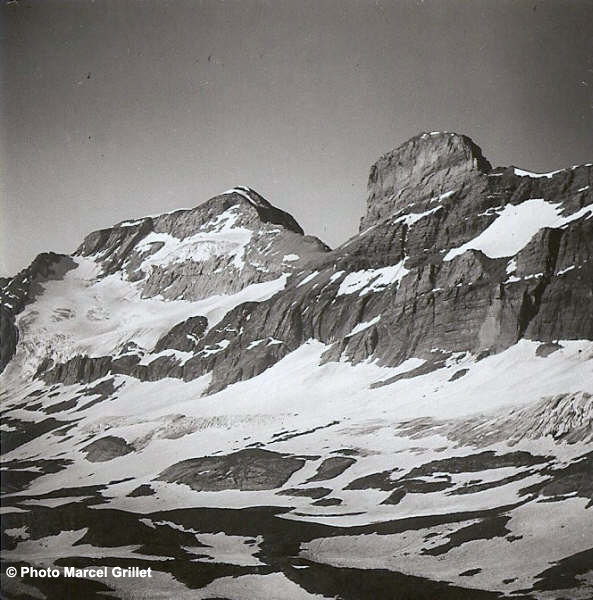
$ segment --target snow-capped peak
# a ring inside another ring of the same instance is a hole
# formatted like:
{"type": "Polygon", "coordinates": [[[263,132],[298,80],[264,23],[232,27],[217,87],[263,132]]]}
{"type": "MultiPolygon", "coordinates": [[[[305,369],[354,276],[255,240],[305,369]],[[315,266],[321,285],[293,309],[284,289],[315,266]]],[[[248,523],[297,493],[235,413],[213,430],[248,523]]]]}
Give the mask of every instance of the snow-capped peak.
{"type": "Polygon", "coordinates": [[[247,200],[252,205],[257,208],[267,209],[271,207],[272,205],[253,189],[247,186],[240,185],[230,189],[224,192],[223,195],[237,194],[241,196],[247,200]]]}

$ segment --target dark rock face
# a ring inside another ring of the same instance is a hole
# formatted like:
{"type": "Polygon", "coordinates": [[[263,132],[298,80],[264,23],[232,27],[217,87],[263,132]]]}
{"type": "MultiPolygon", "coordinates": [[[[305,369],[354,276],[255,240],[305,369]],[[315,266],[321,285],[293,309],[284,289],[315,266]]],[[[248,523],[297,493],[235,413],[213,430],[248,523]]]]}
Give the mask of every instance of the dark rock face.
{"type": "Polygon", "coordinates": [[[175,464],[168,468],[160,474],[159,479],[168,482],[185,484],[197,491],[218,491],[232,489],[245,490],[249,491],[274,489],[282,486],[292,474],[304,466],[305,459],[289,456],[266,450],[256,449],[245,449],[234,453],[222,456],[188,459],[175,464]]]}
{"type": "Polygon", "coordinates": [[[347,469],[355,463],[356,459],[345,457],[330,457],[322,462],[318,468],[317,472],[307,481],[309,482],[330,480],[342,474],[347,469]]]}
{"type": "Polygon", "coordinates": [[[155,490],[152,489],[150,485],[146,484],[142,484],[130,492],[127,496],[130,497],[139,497],[150,496],[156,494],[155,490]]]}
{"type": "Polygon", "coordinates": [[[308,497],[314,499],[318,499],[328,495],[333,491],[330,488],[316,487],[313,488],[292,488],[284,490],[277,492],[277,495],[280,495],[296,497],[308,497]]]}
{"type": "Polygon", "coordinates": [[[51,365],[46,363],[42,364],[38,372],[48,384],[63,383],[67,385],[73,384],[78,382],[83,383],[89,383],[95,380],[103,377],[109,373],[111,369],[112,361],[110,357],[102,357],[94,358],[79,355],[74,357],[65,363],[60,363],[46,370],[51,365]]]}
{"type": "Polygon", "coordinates": [[[235,193],[240,195],[247,200],[256,210],[262,222],[280,225],[286,229],[295,233],[302,235],[304,234],[303,230],[293,217],[288,213],[277,208],[272,205],[255,191],[251,188],[243,186],[237,186],[234,190],[235,193]]]}
{"type": "Polygon", "coordinates": [[[0,372],[4,370],[5,367],[11,359],[15,352],[18,339],[18,330],[15,324],[14,314],[4,305],[0,305],[0,372]]]}
{"type": "Polygon", "coordinates": [[[591,476],[593,473],[593,453],[588,453],[573,463],[563,468],[557,469],[549,468],[544,474],[552,476],[542,483],[533,486],[523,491],[531,493],[534,492],[546,497],[552,501],[557,501],[561,500],[568,494],[572,494],[589,500],[587,508],[593,507],[593,480],[591,476]]]}
{"type": "Polygon", "coordinates": [[[344,489],[348,490],[377,489],[383,491],[388,491],[392,490],[397,486],[397,482],[393,479],[393,475],[398,469],[396,469],[375,473],[358,478],[348,484],[344,489]]]}
{"type": "Polygon", "coordinates": [[[342,500],[339,498],[323,498],[312,503],[312,505],[317,506],[338,506],[342,504],[342,500]]]}
{"type": "Polygon", "coordinates": [[[452,133],[433,132],[423,134],[410,140],[396,149],[384,155],[371,167],[368,186],[367,214],[362,218],[360,228],[361,232],[388,216],[393,215],[413,202],[424,201],[465,185],[477,185],[485,180],[478,175],[491,171],[491,165],[483,156],[480,148],[468,137],[452,133]]]}
{"type": "Polygon", "coordinates": [[[166,349],[175,349],[181,351],[190,351],[194,349],[200,338],[207,328],[208,322],[205,317],[198,316],[196,317],[191,317],[185,321],[174,326],[169,332],[159,339],[155,347],[154,352],[160,352],[166,349]]]}
{"type": "Polygon", "coordinates": [[[138,355],[131,354],[126,356],[113,358],[109,356],[91,357],[84,355],[78,355],[63,363],[54,363],[50,360],[46,360],[40,365],[36,375],[41,378],[48,384],[63,383],[67,385],[78,383],[90,383],[109,374],[115,375],[119,374],[132,376],[142,381],[157,381],[165,377],[183,378],[183,371],[174,356],[161,356],[154,359],[147,365],[138,364],[140,359],[138,355]]]}
{"type": "Polygon", "coordinates": [[[548,462],[551,457],[532,455],[527,452],[520,451],[499,455],[496,454],[492,451],[485,451],[480,453],[467,456],[455,457],[439,460],[432,461],[421,466],[413,468],[403,479],[410,479],[416,477],[423,477],[442,472],[453,473],[468,473],[491,469],[498,469],[508,467],[520,467],[538,465],[548,462]]]}
{"type": "Polygon", "coordinates": [[[133,448],[122,438],[114,436],[106,436],[95,441],[83,448],[83,451],[86,452],[86,459],[91,462],[105,462],[132,452],[133,448]]]}

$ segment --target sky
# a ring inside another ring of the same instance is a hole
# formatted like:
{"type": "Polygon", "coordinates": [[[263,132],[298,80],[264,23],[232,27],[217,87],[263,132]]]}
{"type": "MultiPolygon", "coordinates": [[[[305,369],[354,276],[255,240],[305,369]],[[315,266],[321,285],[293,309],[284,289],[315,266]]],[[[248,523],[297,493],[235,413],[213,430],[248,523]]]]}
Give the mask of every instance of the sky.
{"type": "Polygon", "coordinates": [[[443,130],[469,134],[493,165],[515,165],[534,171],[549,171],[593,160],[593,3],[588,0],[374,0],[142,0],[39,0],[17,0],[0,7],[0,275],[10,275],[27,266],[39,251],[72,252],[89,232],[123,220],[197,205],[236,185],[248,185],[296,218],[305,230],[334,247],[355,233],[365,209],[368,168],[379,156],[422,131],[443,130]]]}

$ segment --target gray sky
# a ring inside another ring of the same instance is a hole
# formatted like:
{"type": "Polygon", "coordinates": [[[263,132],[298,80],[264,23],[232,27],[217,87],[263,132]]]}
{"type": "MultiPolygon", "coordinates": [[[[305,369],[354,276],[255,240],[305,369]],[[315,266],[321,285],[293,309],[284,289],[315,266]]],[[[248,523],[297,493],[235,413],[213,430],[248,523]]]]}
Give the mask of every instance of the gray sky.
{"type": "Polygon", "coordinates": [[[237,184],[249,185],[295,217],[306,231],[335,246],[354,233],[363,212],[368,169],[378,156],[423,130],[450,130],[470,135],[493,164],[512,164],[543,172],[593,159],[593,3],[588,0],[483,0],[388,1],[352,0],[130,1],[17,1],[0,8],[2,45],[1,218],[0,274],[14,274],[41,251],[71,252],[88,232],[124,219],[196,205],[237,184]]]}

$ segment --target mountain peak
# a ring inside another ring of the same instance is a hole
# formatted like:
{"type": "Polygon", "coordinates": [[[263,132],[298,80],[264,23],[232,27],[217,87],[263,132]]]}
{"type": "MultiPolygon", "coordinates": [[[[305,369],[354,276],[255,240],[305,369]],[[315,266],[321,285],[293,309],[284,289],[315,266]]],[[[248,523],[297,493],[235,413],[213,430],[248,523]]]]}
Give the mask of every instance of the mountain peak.
{"type": "Polygon", "coordinates": [[[422,133],[410,139],[395,149],[381,156],[371,168],[368,183],[367,213],[361,221],[361,231],[388,216],[393,214],[409,205],[412,201],[416,202],[445,193],[467,181],[490,171],[492,167],[477,144],[467,136],[458,133],[433,131],[422,133]]]}
{"type": "Polygon", "coordinates": [[[144,297],[160,296],[169,300],[195,300],[214,294],[233,294],[251,285],[277,280],[284,284],[286,278],[293,270],[301,268],[311,257],[329,250],[318,238],[306,236],[294,218],[288,213],[274,206],[253,189],[246,186],[237,186],[212,198],[192,209],[183,209],[130,221],[124,221],[113,227],[89,234],[74,254],[91,258],[100,265],[102,276],[117,274],[136,285],[144,297]]]}
{"type": "Polygon", "coordinates": [[[394,149],[384,154],[378,161],[396,158],[400,160],[402,166],[424,160],[426,167],[437,168],[446,161],[455,163],[469,161],[472,167],[484,172],[489,172],[492,168],[490,162],[485,158],[481,149],[469,136],[455,132],[441,131],[425,131],[409,139],[394,149]]]}
{"type": "Polygon", "coordinates": [[[273,206],[262,196],[252,188],[247,186],[239,185],[230,189],[223,193],[223,195],[228,195],[237,194],[241,196],[245,199],[251,204],[255,207],[264,208],[269,208],[273,206]]]}
{"type": "MultiPolygon", "coordinates": [[[[286,229],[295,233],[304,234],[303,230],[292,215],[274,206],[251,187],[240,185],[223,192],[222,196],[226,196],[237,197],[241,200],[246,200],[257,212],[260,220],[265,223],[280,225],[286,229]]],[[[219,199],[219,195],[212,200],[219,199]]]]}

